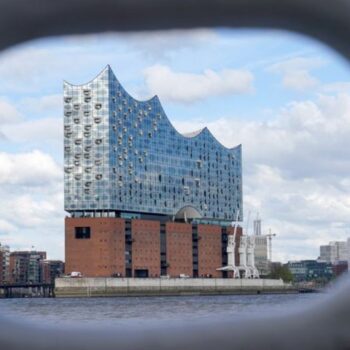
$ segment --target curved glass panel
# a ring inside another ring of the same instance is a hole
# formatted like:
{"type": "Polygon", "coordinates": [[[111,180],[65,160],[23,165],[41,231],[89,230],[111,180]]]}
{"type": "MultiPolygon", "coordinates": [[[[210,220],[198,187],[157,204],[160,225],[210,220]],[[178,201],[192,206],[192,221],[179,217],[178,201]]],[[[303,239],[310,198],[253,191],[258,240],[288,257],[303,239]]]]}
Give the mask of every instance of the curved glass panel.
{"type": "Polygon", "coordinates": [[[182,207],[189,206],[194,207],[203,218],[221,220],[235,220],[238,214],[242,221],[242,183],[241,146],[229,149],[220,144],[207,128],[183,135],[177,132],[168,119],[157,96],[147,101],[138,101],[127,93],[117,79],[108,65],[96,78],[87,84],[75,85],[64,82],[64,110],[77,110],[78,116],[73,119],[64,117],[65,129],[69,129],[75,124],[79,125],[70,137],[65,137],[65,147],[69,147],[74,151],[65,153],[65,167],[74,171],[65,172],[65,210],[72,212],[79,210],[127,211],[168,215],[174,216],[182,207]],[[77,167],[73,160],[81,156],[81,144],[85,149],[89,143],[90,158],[87,153],[77,167]],[[91,190],[97,195],[92,197],[84,191],[88,178],[91,190]],[[84,119],[83,115],[88,112],[92,114],[94,122],[84,119]],[[83,104],[88,95],[90,105],[83,104]],[[92,135],[84,133],[88,127],[92,135]],[[86,172],[86,167],[93,170],[86,172]],[[90,143],[90,135],[94,142],[90,143]]]}

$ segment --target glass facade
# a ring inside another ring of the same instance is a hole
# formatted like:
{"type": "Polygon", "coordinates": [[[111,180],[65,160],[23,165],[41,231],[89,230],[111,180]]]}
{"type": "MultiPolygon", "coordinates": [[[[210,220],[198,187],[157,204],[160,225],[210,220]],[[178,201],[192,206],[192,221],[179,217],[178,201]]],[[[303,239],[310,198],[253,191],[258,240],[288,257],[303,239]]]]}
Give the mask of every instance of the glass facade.
{"type": "Polygon", "coordinates": [[[95,79],[84,85],[74,85],[64,82],[64,162],[65,210],[73,214],[94,212],[113,213],[127,212],[157,214],[174,216],[185,207],[193,208],[203,219],[234,220],[238,212],[242,221],[242,186],[241,145],[229,150],[221,145],[206,128],[194,133],[183,135],[179,134],[168,120],[157,96],[147,101],[137,101],[126,92],[116,78],[108,65],[95,79]]]}

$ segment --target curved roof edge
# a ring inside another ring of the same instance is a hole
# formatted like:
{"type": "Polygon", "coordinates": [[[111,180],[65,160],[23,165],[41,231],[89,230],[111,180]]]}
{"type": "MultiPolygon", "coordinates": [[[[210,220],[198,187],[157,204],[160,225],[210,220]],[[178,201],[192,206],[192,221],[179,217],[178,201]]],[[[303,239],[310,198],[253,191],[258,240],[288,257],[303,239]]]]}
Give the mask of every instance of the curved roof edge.
{"type": "Polygon", "coordinates": [[[197,136],[203,132],[206,127],[205,127],[203,128],[202,128],[198,130],[191,132],[182,133],[183,136],[188,138],[192,138],[197,136]]]}
{"type": "Polygon", "coordinates": [[[76,86],[78,87],[86,85],[93,82],[95,80],[104,73],[107,69],[111,70],[111,68],[109,64],[107,64],[94,78],[90,80],[85,83],[79,84],[73,84],[67,81],[68,80],[63,80],[63,83],[72,86],[76,86]]]}
{"type": "Polygon", "coordinates": [[[112,74],[115,80],[119,83],[121,87],[127,95],[135,101],[139,103],[147,103],[154,100],[159,104],[160,108],[167,120],[170,125],[177,133],[179,135],[187,139],[193,139],[199,137],[203,134],[207,132],[212,139],[218,144],[225,149],[232,151],[236,151],[241,148],[241,144],[230,148],[223,145],[212,133],[206,126],[196,131],[191,132],[181,133],[174,127],[164,110],[158,96],[156,95],[146,100],[138,100],[131,96],[119,81],[113,71],[110,65],[107,63],[106,67],[101,70],[94,78],[87,82],[82,84],[73,84],[65,80],[64,79],[63,83],[71,86],[83,86],[93,82],[95,80],[100,76],[107,70],[112,74]]]}
{"type": "MultiPolygon", "coordinates": [[[[204,127],[200,129],[192,132],[180,133],[179,134],[184,137],[187,138],[195,138],[200,136],[203,134],[208,133],[211,138],[222,147],[230,151],[235,151],[240,148],[241,148],[242,145],[240,144],[230,148],[222,144],[212,133],[208,128],[209,127],[204,127]]],[[[174,129],[177,131],[175,127],[173,126],[169,120],[168,116],[167,118],[168,120],[174,129]]]]}

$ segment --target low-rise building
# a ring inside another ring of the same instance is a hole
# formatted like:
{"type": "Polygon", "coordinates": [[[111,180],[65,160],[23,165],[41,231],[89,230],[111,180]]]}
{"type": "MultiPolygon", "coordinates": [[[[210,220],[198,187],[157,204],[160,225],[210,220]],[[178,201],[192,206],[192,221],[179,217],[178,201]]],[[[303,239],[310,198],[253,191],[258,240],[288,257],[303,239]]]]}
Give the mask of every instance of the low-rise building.
{"type": "Polygon", "coordinates": [[[13,283],[25,284],[30,283],[41,283],[42,279],[41,261],[46,259],[46,252],[32,251],[15,251],[10,254],[10,281],[13,283]]]}
{"type": "Polygon", "coordinates": [[[8,282],[9,280],[9,274],[10,256],[10,250],[9,246],[3,245],[0,244],[0,284],[3,284],[8,282]]]}
{"type": "Polygon", "coordinates": [[[54,283],[55,278],[60,277],[64,274],[64,262],[63,262],[59,260],[42,260],[40,261],[41,267],[41,282],[44,283],[54,283]]]}
{"type": "Polygon", "coordinates": [[[333,267],[331,263],[327,262],[324,262],[316,260],[304,260],[300,261],[290,261],[286,264],[293,275],[295,282],[310,281],[328,281],[334,277],[333,267]]]}

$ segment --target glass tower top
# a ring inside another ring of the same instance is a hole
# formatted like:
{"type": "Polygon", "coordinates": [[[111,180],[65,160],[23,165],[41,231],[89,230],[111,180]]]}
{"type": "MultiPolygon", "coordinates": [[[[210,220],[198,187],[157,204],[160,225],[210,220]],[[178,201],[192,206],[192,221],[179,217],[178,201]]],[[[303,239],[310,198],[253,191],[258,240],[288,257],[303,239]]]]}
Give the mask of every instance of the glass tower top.
{"type": "Polygon", "coordinates": [[[72,213],[91,213],[95,212],[114,213],[127,212],[222,220],[242,219],[242,183],[241,146],[229,149],[220,144],[206,127],[198,132],[183,135],[177,132],[168,119],[157,96],[147,101],[137,101],[127,93],[116,78],[108,65],[94,80],[82,85],[73,85],[64,81],[64,166],[65,210],[72,213]]]}

